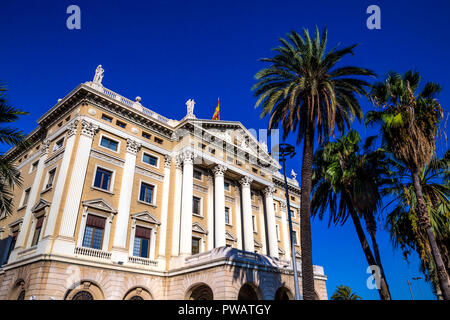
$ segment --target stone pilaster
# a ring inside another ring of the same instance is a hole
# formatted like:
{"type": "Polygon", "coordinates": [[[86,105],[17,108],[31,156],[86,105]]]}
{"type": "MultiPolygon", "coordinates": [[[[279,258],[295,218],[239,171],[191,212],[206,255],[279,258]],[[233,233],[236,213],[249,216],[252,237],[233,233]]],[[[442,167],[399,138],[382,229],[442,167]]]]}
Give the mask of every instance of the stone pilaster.
{"type": "Polygon", "coordinates": [[[168,227],[167,223],[169,196],[170,176],[171,164],[172,160],[169,155],[165,155],[164,168],[163,193],[162,197],[161,212],[161,221],[159,239],[159,251],[158,253],[160,260],[165,262],[164,258],[166,255],[166,243],[167,227],[168,227]]]}
{"type": "Polygon", "coordinates": [[[176,170],[175,175],[175,192],[173,202],[174,200],[173,211],[173,220],[172,231],[173,229],[172,238],[172,249],[171,256],[178,256],[180,251],[180,234],[181,212],[181,200],[183,177],[183,160],[181,155],[178,155],[175,159],[175,166],[176,170]]]}

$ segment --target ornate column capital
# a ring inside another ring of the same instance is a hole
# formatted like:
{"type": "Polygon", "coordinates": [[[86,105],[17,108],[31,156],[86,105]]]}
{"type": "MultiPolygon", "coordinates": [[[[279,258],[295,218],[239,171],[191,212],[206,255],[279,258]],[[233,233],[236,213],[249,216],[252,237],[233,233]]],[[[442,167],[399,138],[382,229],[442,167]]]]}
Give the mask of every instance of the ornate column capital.
{"type": "Polygon", "coordinates": [[[215,177],[216,176],[224,176],[225,171],[226,173],[227,167],[223,165],[218,164],[220,165],[216,165],[212,170],[212,171],[215,177]]]}
{"type": "Polygon", "coordinates": [[[269,186],[264,189],[263,188],[263,192],[266,198],[268,197],[272,197],[275,190],[276,189],[272,186],[269,186]]]}
{"type": "Polygon", "coordinates": [[[79,121],[77,119],[73,121],[68,125],[68,137],[70,137],[75,134],[76,134],[79,121]]]}
{"type": "Polygon", "coordinates": [[[96,133],[98,132],[99,128],[97,125],[95,125],[92,123],[85,120],[82,120],[82,123],[81,134],[87,136],[91,138],[93,138],[96,133]]]}
{"type": "Polygon", "coordinates": [[[193,164],[193,160],[198,156],[196,154],[189,150],[185,150],[180,156],[181,156],[184,163],[188,163],[193,164]]]}
{"type": "Polygon", "coordinates": [[[141,146],[141,144],[135,140],[128,138],[127,139],[127,143],[126,152],[127,152],[131,154],[136,155],[139,150],[141,146]]]}
{"type": "Polygon", "coordinates": [[[242,177],[239,181],[239,183],[240,183],[242,187],[250,187],[251,184],[253,180],[254,179],[248,176],[246,176],[242,177]]]}
{"type": "Polygon", "coordinates": [[[175,158],[175,163],[176,169],[182,170],[183,159],[181,155],[177,155],[175,158]]]}
{"type": "Polygon", "coordinates": [[[42,156],[43,155],[48,154],[49,150],[50,143],[51,143],[49,139],[47,139],[43,141],[40,151],[42,156]]]}
{"type": "Polygon", "coordinates": [[[281,211],[285,211],[287,210],[287,206],[286,202],[282,201],[280,201],[280,209],[281,211]]]}
{"type": "Polygon", "coordinates": [[[170,155],[165,155],[164,158],[164,167],[170,169],[171,165],[172,159],[170,155]]]}

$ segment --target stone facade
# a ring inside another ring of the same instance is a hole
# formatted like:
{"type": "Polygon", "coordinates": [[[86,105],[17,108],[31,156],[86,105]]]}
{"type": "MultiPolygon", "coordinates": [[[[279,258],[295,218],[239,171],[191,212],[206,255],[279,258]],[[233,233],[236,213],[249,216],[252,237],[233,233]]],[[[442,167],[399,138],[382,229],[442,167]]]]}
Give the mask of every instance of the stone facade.
{"type": "MultiPolygon", "coordinates": [[[[144,107],[138,98],[134,102],[104,87],[98,81],[82,83],[39,119],[38,126],[27,138],[30,142],[29,149],[13,148],[6,154],[16,165],[22,175],[24,189],[16,188],[13,204],[16,209],[11,216],[0,215],[0,299],[30,298],[43,299],[181,299],[292,298],[293,288],[292,264],[285,193],[279,163],[267,153],[267,145],[258,141],[240,122],[197,119],[193,114],[193,99],[188,106],[188,115],[179,121],[166,118],[144,107]]],[[[294,173],[288,184],[297,261],[301,259],[300,244],[300,189],[294,173]]],[[[317,297],[326,299],[326,278],[321,267],[315,266],[317,297]]]]}

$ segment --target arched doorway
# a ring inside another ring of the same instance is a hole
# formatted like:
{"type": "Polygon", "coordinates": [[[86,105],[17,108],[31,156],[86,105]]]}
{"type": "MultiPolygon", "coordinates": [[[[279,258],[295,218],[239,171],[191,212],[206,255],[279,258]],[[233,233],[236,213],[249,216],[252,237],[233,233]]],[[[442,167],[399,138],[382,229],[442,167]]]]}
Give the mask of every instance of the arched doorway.
{"type": "Polygon", "coordinates": [[[71,300],[94,300],[94,298],[92,294],[90,292],[86,291],[79,291],[73,296],[71,300]]]}
{"type": "Polygon", "coordinates": [[[258,293],[258,288],[255,286],[248,283],[247,283],[243,285],[239,291],[238,296],[238,300],[260,300],[260,296],[258,293]]]}
{"type": "Polygon", "coordinates": [[[153,299],[152,296],[148,290],[142,287],[136,287],[128,291],[128,293],[124,296],[124,300],[151,300],[153,299]]]}
{"type": "Polygon", "coordinates": [[[276,291],[274,300],[293,300],[293,297],[289,289],[285,287],[281,287],[276,291]]]}
{"type": "Polygon", "coordinates": [[[186,300],[213,300],[213,292],[211,288],[208,285],[204,284],[197,284],[199,285],[195,285],[189,290],[188,291],[186,295],[186,300]]]}

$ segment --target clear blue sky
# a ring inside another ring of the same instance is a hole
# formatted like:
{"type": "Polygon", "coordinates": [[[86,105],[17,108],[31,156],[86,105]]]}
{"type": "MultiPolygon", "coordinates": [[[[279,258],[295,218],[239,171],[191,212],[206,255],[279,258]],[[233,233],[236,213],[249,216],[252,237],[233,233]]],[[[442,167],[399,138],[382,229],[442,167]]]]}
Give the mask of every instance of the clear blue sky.
{"type": "MultiPolygon", "coordinates": [[[[265,1],[132,1],[25,1],[3,1],[0,7],[0,28],[2,35],[0,46],[0,79],[8,83],[10,103],[31,112],[16,125],[28,133],[35,127],[36,120],[77,85],[92,79],[97,65],[102,64],[105,71],[103,85],[131,99],[140,95],[145,106],[170,118],[179,119],[185,115],[185,101],[192,97],[196,100],[195,112],[198,118],[211,118],[218,96],[221,102],[221,119],[226,120],[239,120],[248,128],[267,128],[267,119],[259,120],[259,110],[254,108],[255,100],[250,89],[254,82],[254,74],[265,65],[257,60],[271,55],[271,49],[279,44],[277,39],[293,29],[300,31],[302,27],[327,26],[329,30],[329,46],[359,44],[355,56],[346,59],[344,63],[371,68],[380,75],[391,69],[403,72],[411,68],[418,70],[426,80],[440,82],[444,88],[439,100],[444,107],[450,104],[449,57],[448,16],[450,9],[449,1],[330,1],[265,1]],[[375,3],[381,7],[381,30],[367,30],[366,25],[366,7],[375,3]],[[66,7],[76,3],[81,9],[81,30],[67,30],[66,25],[66,7]]],[[[378,299],[377,291],[366,288],[367,265],[351,221],[342,228],[328,227],[326,222],[314,221],[312,226],[314,263],[324,266],[328,279],[328,293],[330,297],[338,284],[347,284],[365,299],[378,299]]],[[[380,221],[378,237],[381,252],[393,298],[398,299],[411,299],[406,280],[419,275],[417,257],[413,257],[408,266],[399,250],[394,250],[380,221]]],[[[413,282],[413,293],[416,298],[434,299],[430,286],[424,282],[413,282]]],[[[300,173],[300,148],[298,154],[289,164],[288,173],[292,167],[300,173]]],[[[375,133],[354,125],[365,135],[375,133]]],[[[363,101],[365,111],[371,107],[363,101]]]]}

